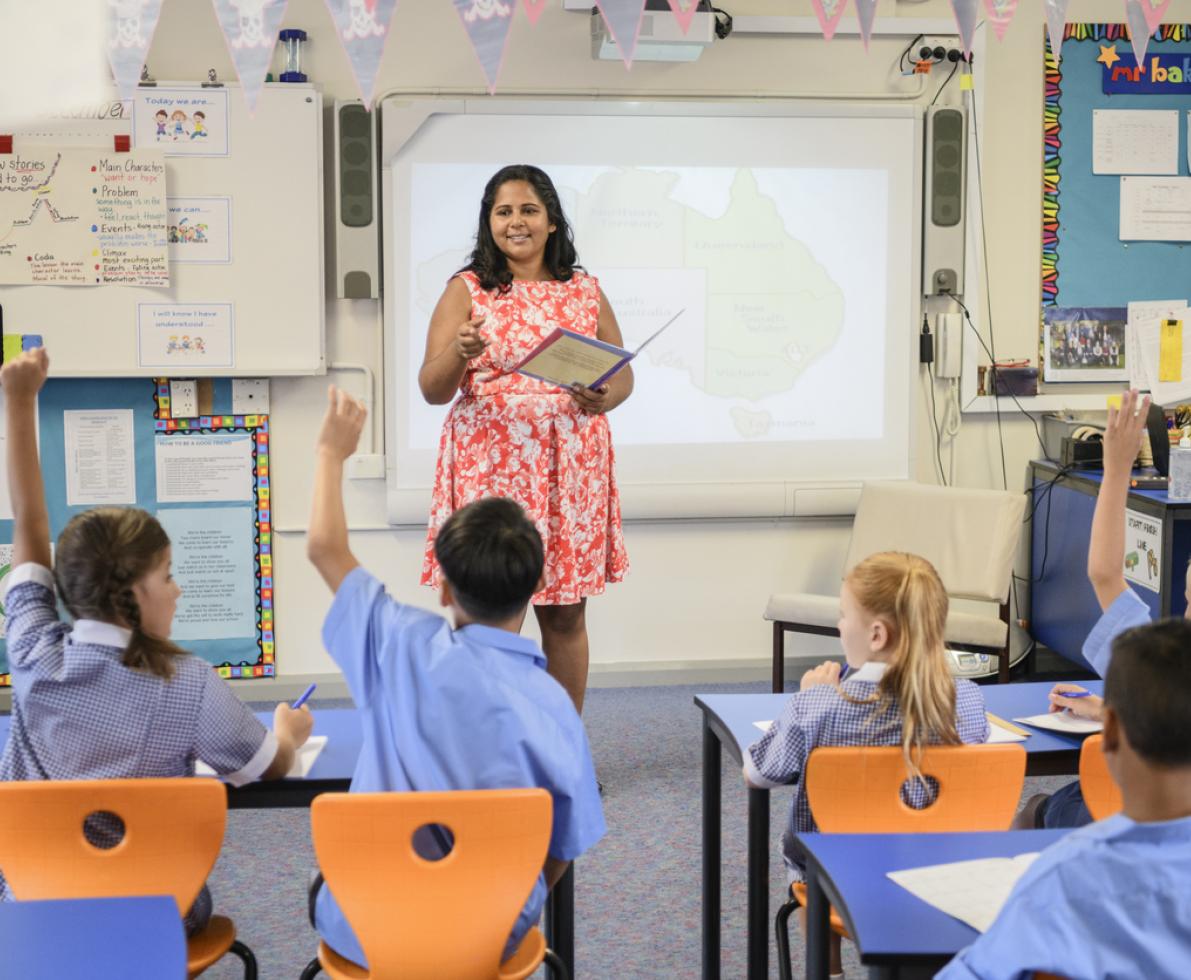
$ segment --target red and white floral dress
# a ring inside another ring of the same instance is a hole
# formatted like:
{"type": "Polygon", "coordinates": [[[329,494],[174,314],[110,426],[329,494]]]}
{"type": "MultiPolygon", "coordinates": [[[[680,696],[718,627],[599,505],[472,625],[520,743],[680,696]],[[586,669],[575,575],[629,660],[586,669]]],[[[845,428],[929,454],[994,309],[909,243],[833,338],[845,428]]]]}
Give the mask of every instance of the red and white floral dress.
{"type": "Polygon", "coordinates": [[[508,292],[484,291],[472,271],[459,273],[472,298],[472,316],[486,316],[480,329],[489,343],[469,364],[442,430],[421,583],[436,586],[440,575],[433,548],[437,531],[453,511],[486,496],[506,496],[523,505],[541,534],[545,552],[545,587],[531,599],[535,605],[568,605],[604,591],[605,583],[623,580],[629,565],[624,544],[610,430],[607,416],[584,413],[567,392],[511,370],[558,325],[594,338],[599,323],[600,293],[597,279],[577,270],[569,281],[513,281],[508,292]]]}

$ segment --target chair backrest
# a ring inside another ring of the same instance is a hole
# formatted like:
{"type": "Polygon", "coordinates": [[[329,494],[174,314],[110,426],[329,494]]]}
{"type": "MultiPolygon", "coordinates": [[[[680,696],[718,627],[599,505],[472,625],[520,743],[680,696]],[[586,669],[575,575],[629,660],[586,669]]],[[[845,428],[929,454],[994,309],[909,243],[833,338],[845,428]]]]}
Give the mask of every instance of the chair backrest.
{"type": "Polygon", "coordinates": [[[1109,773],[1102,746],[1102,735],[1098,733],[1085,738],[1081,748],[1079,766],[1080,788],[1086,805],[1094,820],[1100,820],[1119,812],[1123,807],[1123,799],[1119,788],[1109,773]]]}
{"type": "Polygon", "coordinates": [[[165,778],[73,781],[0,782],[0,867],[14,896],[20,900],[161,895],[173,896],[182,915],[191,907],[219,854],[226,821],[226,788],[214,779],[165,778]],[[114,812],[124,823],[123,839],[107,850],[90,843],[84,832],[84,821],[93,813],[114,812]]]}
{"type": "Polygon", "coordinates": [[[923,751],[920,766],[922,773],[938,782],[937,796],[931,805],[917,810],[901,801],[901,787],[909,777],[901,747],[819,747],[810,753],[805,778],[810,809],[820,830],[832,833],[883,833],[972,831],[999,831],[1008,829],[1020,801],[1026,766],[1026,753],[1019,744],[930,746],[923,751]]]}
{"type": "Polygon", "coordinates": [[[318,796],[310,807],[314,846],[323,877],[361,944],[373,976],[432,976],[439,979],[496,977],[506,941],[543,868],[551,832],[553,800],[543,788],[445,792],[329,793],[318,796]],[[418,855],[413,842],[415,831],[429,824],[447,827],[453,838],[453,849],[440,860],[428,860],[418,855]]]}
{"type": "Polygon", "coordinates": [[[1009,594],[1010,575],[1019,542],[1026,501],[1023,493],[930,486],[909,481],[865,483],[861,492],[844,571],[873,553],[883,551],[905,551],[925,557],[936,569],[949,596],[1003,603],[1009,594]]]}

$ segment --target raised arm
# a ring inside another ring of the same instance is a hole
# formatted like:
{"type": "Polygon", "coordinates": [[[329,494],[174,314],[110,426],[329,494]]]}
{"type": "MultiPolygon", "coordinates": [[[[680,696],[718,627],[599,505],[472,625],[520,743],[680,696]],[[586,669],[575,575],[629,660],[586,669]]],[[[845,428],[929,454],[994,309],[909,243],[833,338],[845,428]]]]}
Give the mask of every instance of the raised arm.
{"type": "Polygon", "coordinates": [[[342,485],[344,461],[355,451],[367,414],[363,404],[331,385],[328,390],[329,404],[316,445],[314,490],[311,517],[307,540],[307,555],[331,590],[336,592],[343,580],[359,563],[350,550],[343,501],[342,485]]]}
{"type": "Polygon", "coordinates": [[[450,280],[433,313],[428,333],[424,361],[418,376],[419,386],[426,401],[431,404],[446,404],[454,398],[465,373],[469,361],[483,352],[487,344],[480,330],[485,318],[471,316],[471,299],[466,285],[457,277],[450,280]]]}
{"type": "MultiPolygon", "coordinates": [[[[586,411],[596,414],[609,412],[628,398],[634,389],[634,377],[632,367],[628,364],[598,389],[576,387],[570,392],[578,405],[586,411]]],[[[612,307],[601,289],[597,339],[623,348],[622,335],[612,307]]]]}
{"type": "Polygon", "coordinates": [[[5,400],[7,448],[6,459],[10,494],[14,517],[13,566],[33,562],[48,568],[51,563],[49,520],[37,447],[37,398],[48,373],[48,356],[43,348],[35,348],[4,364],[0,371],[0,382],[5,400]]]}
{"type": "Polygon", "coordinates": [[[1120,410],[1110,407],[1103,445],[1104,473],[1093,516],[1087,566],[1087,572],[1101,609],[1106,610],[1127,587],[1123,572],[1125,545],[1125,512],[1132,466],[1138,451],[1150,401],[1149,396],[1139,396],[1137,392],[1130,390],[1123,395],[1120,410]]]}

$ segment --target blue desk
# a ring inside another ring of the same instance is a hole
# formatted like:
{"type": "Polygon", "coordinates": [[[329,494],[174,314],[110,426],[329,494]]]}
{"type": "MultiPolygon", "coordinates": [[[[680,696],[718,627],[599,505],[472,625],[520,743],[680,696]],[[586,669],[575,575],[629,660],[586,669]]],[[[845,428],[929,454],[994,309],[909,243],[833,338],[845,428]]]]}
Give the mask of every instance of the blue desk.
{"type": "Polygon", "coordinates": [[[175,900],[167,896],[11,902],[0,903],[0,948],[3,961],[1,975],[22,980],[60,980],[84,977],[95,980],[183,980],[187,975],[186,941],[175,900]]]}
{"type": "Polygon", "coordinates": [[[898,834],[802,834],[795,839],[807,859],[807,977],[814,980],[828,977],[829,908],[835,906],[854,940],[863,964],[881,969],[881,976],[897,976],[899,968],[937,969],[977,938],[977,931],[912,895],[885,876],[890,871],[986,857],[1007,857],[1043,850],[1068,832],[1061,829],[991,833],[898,834]]]}
{"type": "MultiPolygon", "coordinates": [[[[702,867],[702,973],[704,980],[716,980],[720,975],[722,875],[721,776],[722,748],[740,765],[744,748],[757,740],[762,733],[753,722],[777,718],[791,694],[696,694],[694,702],[702,711],[703,730],[702,867]]],[[[762,980],[768,976],[769,930],[769,790],[748,788],[747,874],[748,980],[762,980]]],[[[1077,772],[1081,738],[1030,728],[1031,736],[1022,744],[1027,753],[1027,775],[1053,775],[1077,772]]],[[[1046,695],[1053,686],[1052,682],[991,685],[982,688],[988,712],[1007,720],[1046,712],[1048,703],[1046,695]]],[[[1099,694],[1102,690],[1101,680],[1083,685],[1099,694]]]]}

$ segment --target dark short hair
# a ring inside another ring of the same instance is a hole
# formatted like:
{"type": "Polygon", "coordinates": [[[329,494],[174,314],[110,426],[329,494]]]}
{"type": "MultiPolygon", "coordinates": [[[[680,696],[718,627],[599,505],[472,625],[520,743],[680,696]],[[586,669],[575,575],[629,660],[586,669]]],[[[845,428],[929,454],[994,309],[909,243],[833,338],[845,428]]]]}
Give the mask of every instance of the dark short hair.
{"type": "Polygon", "coordinates": [[[509,498],[493,497],[471,503],[452,514],[437,533],[435,540],[435,555],[460,607],[478,622],[497,622],[508,618],[523,610],[536,589],[543,570],[544,556],[541,538],[536,528],[519,504],[509,498]]]}
{"type": "Polygon", "coordinates": [[[1130,745],[1146,761],[1157,766],[1178,767],[1191,765],[1191,623],[1183,619],[1169,619],[1128,630],[1113,641],[1111,660],[1105,683],[1105,701],[1116,713],[1130,745]]]}
{"type": "Polygon", "coordinates": [[[549,222],[555,226],[555,231],[548,236],[543,262],[554,280],[569,281],[579,266],[571,228],[564,214],[558,193],[550,177],[538,167],[526,164],[504,166],[492,176],[486,185],[481,200],[475,247],[468,264],[462,271],[471,271],[478,277],[482,289],[507,291],[513,279],[507,258],[493,239],[489,222],[497,194],[501,186],[511,181],[523,181],[529,184],[544,206],[549,222]]]}

